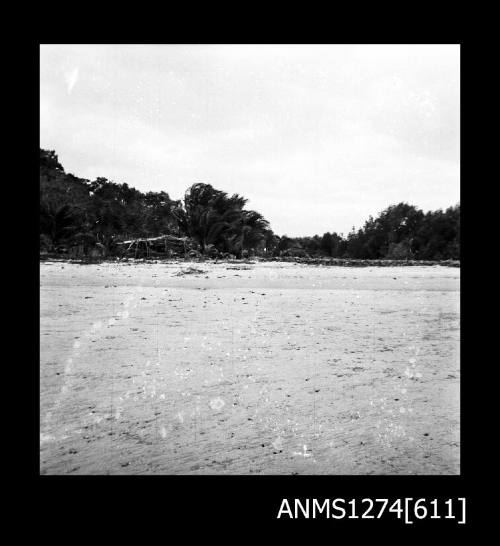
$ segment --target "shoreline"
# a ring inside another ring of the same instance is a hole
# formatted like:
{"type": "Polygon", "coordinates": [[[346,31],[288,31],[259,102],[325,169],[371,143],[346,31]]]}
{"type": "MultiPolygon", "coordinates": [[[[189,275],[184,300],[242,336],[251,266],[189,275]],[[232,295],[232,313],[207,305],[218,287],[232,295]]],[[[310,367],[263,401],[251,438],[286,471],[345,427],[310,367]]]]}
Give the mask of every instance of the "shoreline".
{"type": "Polygon", "coordinates": [[[402,260],[380,259],[375,260],[332,258],[293,258],[287,257],[265,258],[226,259],[204,258],[181,257],[177,258],[164,258],[160,257],[150,258],[114,258],[110,257],[104,258],[73,258],[57,256],[40,256],[39,263],[52,262],[72,263],[84,265],[89,264],[112,263],[147,263],[151,264],[160,263],[204,263],[221,264],[225,263],[234,264],[279,263],[294,263],[308,265],[354,267],[402,267],[435,266],[460,268],[462,263],[458,260],[444,260],[440,261],[432,260],[402,260]]]}

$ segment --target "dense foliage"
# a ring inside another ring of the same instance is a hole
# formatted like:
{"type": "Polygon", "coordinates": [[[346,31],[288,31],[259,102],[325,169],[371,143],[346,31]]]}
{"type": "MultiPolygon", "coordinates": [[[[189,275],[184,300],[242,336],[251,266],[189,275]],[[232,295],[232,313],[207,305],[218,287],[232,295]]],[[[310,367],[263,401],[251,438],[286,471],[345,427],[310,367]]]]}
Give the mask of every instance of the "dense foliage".
{"type": "Polygon", "coordinates": [[[237,194],[231,196],[206,184],[196,183],[186,191],[183,201],[171,199],[166,192],[141,192],[124,184],[114,183],[102,177],[90,182],[65,172],[55,152],[40,149],[40,236],[41,250],[52,252],[65,252],[79,246],[84,254],[97,246],[112,254],[118,242],[132,238],[165,235],[190,238],[203,254],[227,253],[240,257],[250,254],[273,256],[326,256],[338,258],[381,259],[413,259],[432,260],[459,259],[460,237],[460,206],[425,213],[412,205],[401,203],[388,207],[375,218],[370,217],[359,230],[354,229],[345,237],[336,233],[292,238],[274,234],[265,218],[258,212],[245,209],[247,199],[237,194]]]}

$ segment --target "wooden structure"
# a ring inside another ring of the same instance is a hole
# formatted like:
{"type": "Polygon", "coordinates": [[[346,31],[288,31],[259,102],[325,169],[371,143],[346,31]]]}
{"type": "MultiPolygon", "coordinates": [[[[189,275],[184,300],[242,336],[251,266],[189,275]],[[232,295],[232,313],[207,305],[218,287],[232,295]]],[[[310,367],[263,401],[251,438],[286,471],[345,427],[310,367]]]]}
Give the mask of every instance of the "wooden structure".
{"type": "Polygon", "coordinates": [[[167,257],[184,256],[192,250],[197,250],[197,245],[193,240],[187,237],[177,237],[170,235],[157,236],[159,237],[133,239],[117,243],[118,247],[121,248],[121,252],[125,255],[133,256],[134,258],[143,257],[148,258],[158,256],[167,257]]]}

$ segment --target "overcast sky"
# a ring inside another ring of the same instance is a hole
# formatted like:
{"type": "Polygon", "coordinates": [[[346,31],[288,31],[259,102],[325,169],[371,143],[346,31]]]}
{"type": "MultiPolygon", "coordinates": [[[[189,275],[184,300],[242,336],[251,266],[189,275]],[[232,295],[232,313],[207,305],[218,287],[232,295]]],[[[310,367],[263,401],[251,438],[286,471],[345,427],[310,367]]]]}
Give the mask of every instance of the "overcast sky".
{"type": "Polygon", "coordinates": [[[238,193],[250,199],[247,206],[264,214],[277,234],[310,235],[333,231],[348,233],[352,226],[361,227],[366,219],[393,204],[404,200],[425,210],[443,208],[459,203],[459,45],[47,45],[42,45],[40,65],[40,147],[55,150],[66,171],[90,180],[100,176],[147,191],[166,191],[173,199],[180,199],[189,185],[202,181],[229,193],[238,193]]]}

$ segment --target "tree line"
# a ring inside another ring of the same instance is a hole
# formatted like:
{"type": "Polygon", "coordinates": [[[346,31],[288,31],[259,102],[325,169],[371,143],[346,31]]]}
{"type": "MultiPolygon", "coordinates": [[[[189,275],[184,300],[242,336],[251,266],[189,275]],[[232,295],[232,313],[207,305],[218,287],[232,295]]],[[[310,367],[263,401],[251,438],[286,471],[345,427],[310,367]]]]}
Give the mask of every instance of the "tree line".
{"type": "Polygon", "coordinates": [[[459,259],[460,227],[460,205],[425,213],[414,206],[405,203],[389,206],[375,218],[370,217],[360,229],[353,228],[347,236],[333,232],[307,237],[279,236],[273,232],[268,222],[259,212],[246,209],[247,199],[237,194],[229,195],[209,184],[197,183],[188,188],[182,200],[174,200],[165,192],[142,192],[127,185],[113,182],[101,177],[91,181],[66,173],[55,152],[40,149],[40,246],[43,252],[62,253],[79,246],[85,254],[98,245],[111,254],[116,250],[118,243],[128,239],[166,235],[189,238],[202,255],[233,255],[240,258],[249,255],[276,257],[281,256],[322,257],[368,259],[409,259],[436,260],[459,259]]]}

